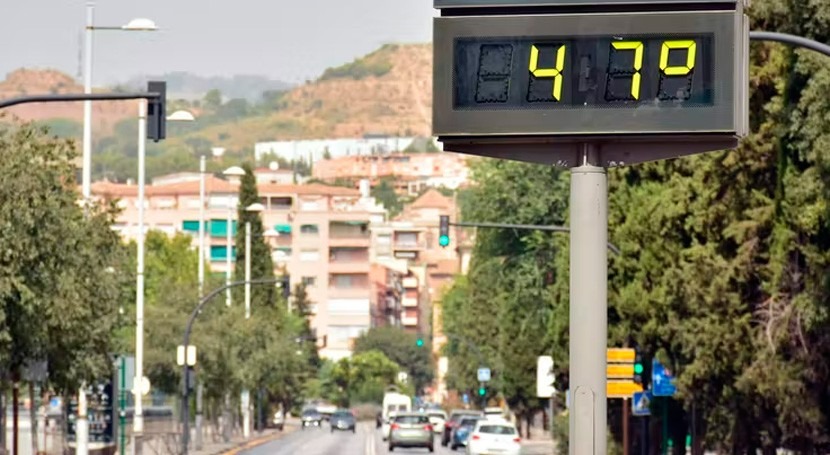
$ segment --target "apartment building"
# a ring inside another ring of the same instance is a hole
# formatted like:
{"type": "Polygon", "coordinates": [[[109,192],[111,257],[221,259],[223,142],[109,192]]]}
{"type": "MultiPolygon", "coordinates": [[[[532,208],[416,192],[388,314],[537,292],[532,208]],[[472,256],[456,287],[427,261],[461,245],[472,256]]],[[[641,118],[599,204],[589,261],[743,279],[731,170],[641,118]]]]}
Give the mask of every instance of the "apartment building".
{"type": "MultiPolygon", "coordinates": [[[[270,240],[275,268],[289,273],[292,288],[298,283],[306,283],[314,316],[311,324],[319,336],[326,336],[327,346],[321,350],[321,356],[337,359],[350,355],[353,340],[372,325],[370,276],[372,251],[372,226],[385,224],[386,211],[368,195],[368,182],[359,190],[321,185],[273,184],[264,179],[257,187],[265,211],[261,214],[266,231],[278,233],[270,240]]],[[[200,207],[199,180],[182,175],[182,179],[160,179],[158,183],[146,186],[145,225],[147,230],[155,229],[173,235],[178,232],[194,234],[194,247],[199,225],[200,207]]],[[[213,272],[224,273],[226,269],[228,228],[235,234],[238,182],[207,176],[206,181],[205,215],[206,225],[206,256],[213,272]]],[[[137,235],[137,185],[96,182],[92,188],[94,196],[105,199],[117,200],[122,212],[114,227],[127,240],[137,235]]],[[[235,247],[231,245],[231,259],[235,259],[235,247]]]]}
{"type": "Polygon", "coordinates": [[[401,194],[416,195],[428,188],[444,187],[456,190],[469,179],[468,157],[459,154],[447,153],[395,153],[382,155],[346,156],[316,162],[312,170],[312,177],[318,180],[331,183],[340,180],[356,180],[367,178],[375,185],[383,178],[394,178],[395,190],[401,194]]]}

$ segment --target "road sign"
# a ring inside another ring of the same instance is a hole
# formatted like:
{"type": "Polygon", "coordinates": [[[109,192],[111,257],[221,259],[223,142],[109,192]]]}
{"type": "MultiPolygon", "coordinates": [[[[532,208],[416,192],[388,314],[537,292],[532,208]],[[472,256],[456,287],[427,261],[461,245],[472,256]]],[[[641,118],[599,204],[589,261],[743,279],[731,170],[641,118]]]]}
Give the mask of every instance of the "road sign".
{"type": "Polygon", "coordinates": [[[465,392],[462,396],[462,400],[464,404],[469,404],[469,395],[466,393],[465,392]]]}
{"type": "Polygon", "coordinates": [[[494,1],[464,2],[446,0],[438,3],[447,8],[457,6],[455,12],[434,19],[433,131],[448,151],[549,164],[574,165],[579,144],[601,143],[603,166],[631,164],[735,147],[748,130],[748,30],[742,2],[725,3],[714,9],[688,6],[671,11],[654,6],[661,2],[647,2],[624,13],[585,1],[567,0],[573,6],[559,14],[557,8],[565,1],[494,1]],[[473,7],[478,3],[503,4],[500,13],[463,14],[464,6],[473,7]],[[543,14],[515,4],[555,4],[543,14]]]}
{"type": "Polygon", "coordinates": [[[607,364],[607,379],[631,379],[634,374],[634,364],[607,364]]]}
{"type": "Polygon", "coordinates": [[[632,415],[637,416],[647,416],[651,415],[650,408],[650,403],[652,398],[651,391],[646,390],[642,392],[635,392],[633,396],[632,403],[633,403],[632,410],[632,415]]]}
{"type": "Polygon", "coordinates": [[[606,357],[608,363],[629,363],[633,364],[635,360],[636,354],[635,349],[629,348],[608,348],[606,357]]]}
{"type": "Polygon", "coordinates": [[[657,359],[653,359],[652,366],[652,380],[653,396],[673,396],[676,392],[676,387],[674,383],[674,377],[669,369],[662,364],[657,359]]]}
{"type": "Polygon", "coordinates": [[[537,397],[544,398],[551,398],[555,392],[554,381],[555,383],[555,376],[553,371],[554,363],[552,356],[539,356],[537,359],[537,397]]]}
{"type": "MultiPolygon", "coordinates": [[[[115,444],[115,420],[113,388],[112,381],[104,382],[86,388],[87,404],[88,442],[108,444],[115,444]]],[[[68,418],[66,424],[66,439],[72,446],[76,441],[76,430],[78,406],[77,396],[73,396],[66,402],[68,418]]]]}
{"type": "Polygon", "coordinates": [[[477,371],[477,377],[479,382],[486,382],[490,381],[491,377],[491,372],[489,368],[479,368],[477,371]]]}
{"type": "Polygon", "coordinates": [[[642,392],[643,390],[642,386],[631,381],[617,381],[609,380],[607,383],[607,398],[631,398],[635,392],[642,392]]]}

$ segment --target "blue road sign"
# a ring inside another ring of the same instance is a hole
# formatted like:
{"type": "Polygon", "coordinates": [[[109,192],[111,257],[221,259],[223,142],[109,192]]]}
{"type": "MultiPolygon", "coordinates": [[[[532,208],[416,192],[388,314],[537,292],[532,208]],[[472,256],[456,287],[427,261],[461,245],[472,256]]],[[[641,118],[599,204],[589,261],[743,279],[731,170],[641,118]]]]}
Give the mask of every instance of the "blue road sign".
{"type": "Polygon", "coordinates": [[[466,393],[464,393],[462,397],[464,404],[469,404],[469,395],[466,393]]]}
{"type": "Polygon", "coordinates": [[[491,377],[491,372],[489,368],[479,368],[477,371],[477,375],[479,383],[480,382],[486,382],[490,381],[491,377]]]}
{"type": "Polygon", "coordinates": [[[652,365],[652,380],[653,396],[663,396],[668,397],[673,396],[676,392],[676,387],[674,383],[674,378],[670,370],[660,363],[658,360],[654,359],[652,365]]]}
{"type": "Polygon", "coordinates": [[[651,390],[647,390],[642,392],[634,392],[632,400],[632,415],[637,416],[647,416],[651,415],[650,408],[650,402],[652,398],[651,390]]]}

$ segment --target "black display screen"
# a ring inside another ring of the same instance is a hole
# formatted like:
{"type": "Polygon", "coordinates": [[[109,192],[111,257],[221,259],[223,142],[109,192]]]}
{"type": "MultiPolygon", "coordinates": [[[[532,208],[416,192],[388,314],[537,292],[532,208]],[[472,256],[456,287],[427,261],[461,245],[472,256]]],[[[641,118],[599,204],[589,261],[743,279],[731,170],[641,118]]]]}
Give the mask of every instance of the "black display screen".
{"type": "Polygon", "coordinates": [[[679,106],[711,106],[715,100],[713,36],[709,34],[692,35],[564,37],[524,38],[457,38],[454,44],[454,108],[462,110],[535,109],[576,109],[582,107],[617,109],[636,108],[641,106],[675,108],[679,106]]]}

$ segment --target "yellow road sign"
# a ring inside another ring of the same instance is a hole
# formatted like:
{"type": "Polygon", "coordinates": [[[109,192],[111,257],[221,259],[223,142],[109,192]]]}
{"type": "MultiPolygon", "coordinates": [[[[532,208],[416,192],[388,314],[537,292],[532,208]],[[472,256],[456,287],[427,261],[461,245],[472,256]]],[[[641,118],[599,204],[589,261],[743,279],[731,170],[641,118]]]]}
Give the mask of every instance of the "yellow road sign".
{"type": "Polygon", "coordinates": [[[634,375],[634,364],[607,364],[607,379],[632,379],[634,375]]]}
{"type": "Polygon", "coordinates": [[[613,381],[609,380],[607,383],[607,398],[631,398],[635,392],[642,392],[643,390],[642,385],[629,381],[613,381]]]}
{"type": "Polygon", "coordinates": [[[635,360],[636,354],[634,349],[626,348],[607,348],[607,363],[633,363],[635,360]]]}

